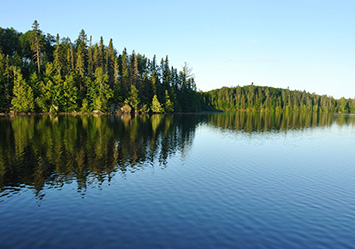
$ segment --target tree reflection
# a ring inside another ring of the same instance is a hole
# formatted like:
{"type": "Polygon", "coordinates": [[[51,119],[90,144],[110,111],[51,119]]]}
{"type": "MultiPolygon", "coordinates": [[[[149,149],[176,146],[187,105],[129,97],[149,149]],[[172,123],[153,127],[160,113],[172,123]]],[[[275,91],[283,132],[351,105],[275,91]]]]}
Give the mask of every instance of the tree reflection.
{"type": "Polygon", "coordinates": [[[46,187],[61,188],[64,184],[76,182],[78,191],[84,193],[89,185],[99,186],[106,181],[110,182],[113,176],[118,172],[124,175],[127,171],[132,172],[153,166],[166,167],[169,158],[176,155],[183,157],[192,145],[197,126],[202,123],[225,129],[250,133],[255,132],[283,131],[321,126],[331,126],[334,122],[338,125],[355,125],[355,115],[335,115],[328,113],[304,113],[300,112],[290,113],[277,112],[273,113],[267,112],[258,113],[254,112],[237,112],[233,113],[189,115],[172,115],[110,116],[95,117],[91,116],[36,116],[9,118],[0,118],[0,196],[9,194],[9,189],[14,193],[24,187],[34,189],[37,196],[41,198],[46,187]]]}
{"type": "Polygon", "coordinates": [[[230,112],[232,113],[216,114],[211,114],[208,123],[219,128],[226,129],[247,132],[249,133],[254,132],[281,131],[305,129],[305,128],[321,126],[331,126],[335,120],[338,125],[354,125],[355,119],[355,115],[335,115],[331,113],[321,113],[299,112],[230,112]]]}
{"type": "Polygon", "coordinates": [[[89,184],[101,185],[104,181],[109,181],[116,172],[124,173],[128,170],[133,172],[149,165],[157,165],[166,166],[168,158],[177,153],[182,153],[188,145],[192,143],[196,126],[200,122],[198,117],[178,115],[144,115],[135,117],[127,116],[104,116],[100,117],[86,116],[42,116],[20,117],[0,120],[1,135],[0,148],[0,189],[6,195],[6,190],[9,186],[13,190],[22,186],[26,186],[35,190],[36,195],[40,196],[44,186],[54,186],[59,189],[63,184],[76,181],[78,185],[78,191],[84,191],[89,184]]]}

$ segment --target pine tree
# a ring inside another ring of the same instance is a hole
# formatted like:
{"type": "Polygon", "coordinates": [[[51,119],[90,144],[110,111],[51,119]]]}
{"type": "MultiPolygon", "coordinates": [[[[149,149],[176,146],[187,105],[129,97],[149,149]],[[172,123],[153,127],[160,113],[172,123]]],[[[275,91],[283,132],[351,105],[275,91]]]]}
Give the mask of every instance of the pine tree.
{"type": "Polygon", "coordinates": [[[85,60],[83,48],[82,46],[79,46],[77,50],[76,57],[76,73],[82,78],[84,78],[85,72],[85,60]]]}
{"type": "Polygon", "coordinates": [[[115,81],[115,51],[113,47],[113,42],[111,38],[106,53],[106,70],[109,77],[109,84],[112,89],[115,81]]]}
{"type": "Polygon", "coordinates": [[[56,39],[56,44],[55,49],[53,54],[54,58],[54,60],[53,62],[58,75],[62,75],[62,70],[64,61],[63,58],[63,53],[62,48],[60,44],[60,40],[59,35],[58,33],[56,39]]]}
{"type": "Polygon", "coordinates": [[[93,68],[94,64],[92,50],[92,36],[90,36],[90,40],[88,50],[88,76],[91,77],[93,76],[93,68]]]}
{"type": "Polygon", "coordinates": [[[75,66],[74,66],[75,64],[74,49],[70,39],[69,40],[69,44],[68,59],[68,63],[69,61],[71,66],[70,70],[71,72],[75,70],[75,66]]]}
{"type": "Polygon", "coordinates": [[[165,111],[168,112],[174,112],[174,106],[170,99],[169,95],[167,90],[165,90],[165,111]]]}
{"type": "Polygon", "coordinates": [[[105,70],[105,65],[104,61],[105,55],[105,48],[103,40],[103,38],[101,35],[100,40],[100,41],[98,53],[98,66],[103,68],[104,72],[105,70]]]}
{"type": "Polygon", "coordinates": [[[96,69],[95,74],[95,96],[93,104],[93,109],[96,110],[104,111],[108,108],[107,107],[108,102],[113,95],[112,91],[109,87],[108,82],[108,75],[104,73],[103,69],[99,67],[99,68],[96,69]]]}
{"type": "Polygon", "coordinates": [[[46,69],[44,73],[44,78],[42,81],[38,81],[36,87],[36,91],[38,96],[36,98],[36,103],[39,108],[41,112],[57,112],[58,110],[58,106],[54,103],[58,102],[57,97],[59,97],[59,94],[57,94],[58,87],[57,87],[56,83],[60,83],[61,79],[59,79],[59,82],[55,82],[54,77],[55,73],[55,69],[52,63],[48,63],[46,66],[46,69]]]}
{"type": "Polygon", "coordinates": [[[74,73],[70,73],[70,74],[66,76],[64,83],[63,81],[62,98],[63,102],[62,103],[61,109],[65,112],[71,112],[77,110],[78,104],[77,105],[78,95],[78,90],[76,86],[74,73]]]}
{"type": "Polygon", "coordinates": [[[37,20],[35,20],[32,26],[31,38],[30,43],[31,41],[31,48],[34,54],[33,56],[36,61],[37,65],[38,73],[40,73],[40,67],[41,51],[43,48],[43,39],[42,32],[39,28],[39,24],[38,24],[37,20]]]}
{"type": "Polygon", "coordinates": [[[161,105],[157,97],[157,95],[154,95],[152,100],[151,107],[152,112],[156,113],[160,113],[164,112],[164,108],[161,105]]]}
{"type": "Polygon", "coordinates": [[[14,83],[13,94],[14,96],[11,102],[12,106],[12,108],[16,111],[21,112],[25,112],[34,111],[34,102],[33,98],[34,98],[32,89],[26,82],[23,78],[22,74],[20,69],[16,67],[13,67],[14,79],[14,83]]]}
{"type": "Polygon", "coordinates": [[[140,110],[139,109],[139,107],[140,101],[139,96],[137,88],[133,85],[131,85],[131,88],[129,96],[127,100],[127,101],[132,108],[136,111],[140,110]]]}
{"type": "Polygon", "coordinates": [[[129,76],[128,63],[127,52],[125,47],[123,51],[122,50],[121,61],[121,66],[120,71],[121,77],[120,96],[123,98],[121,99],[125,99],[128,97],[129,87],[129,76]]]}

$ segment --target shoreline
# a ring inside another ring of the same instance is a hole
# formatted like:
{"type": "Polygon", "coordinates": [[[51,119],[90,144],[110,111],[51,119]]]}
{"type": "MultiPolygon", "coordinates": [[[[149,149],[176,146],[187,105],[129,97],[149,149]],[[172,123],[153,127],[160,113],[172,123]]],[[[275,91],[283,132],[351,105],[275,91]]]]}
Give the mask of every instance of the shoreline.
{"type": "Polygon", "coordinates": [[[164,115],[185,114],[201,114],[218,113],[222,113],[225,111],[217,110],[215,111],[210,111],[188,112],[178,112],[166,113],[168,112],[160,113],[147,113],[135,112],[131,113],[121,112],[103,112],[99,111],[87,112],[64,112],[52,113],[46,112],[48,113],[32,112],[10,112],[8,113],[0,112],[0,117],[5,117],[10,116],[8,117],[21,116],[55,116],[59,115],[63,116],[66,115],[77,116],[75,115],[81,116],[85,115],[94,116],[98,116],[111,115],[115,116],[132,115],[146,115],[146,114],[150,115],[159,114],[164,115]]]}

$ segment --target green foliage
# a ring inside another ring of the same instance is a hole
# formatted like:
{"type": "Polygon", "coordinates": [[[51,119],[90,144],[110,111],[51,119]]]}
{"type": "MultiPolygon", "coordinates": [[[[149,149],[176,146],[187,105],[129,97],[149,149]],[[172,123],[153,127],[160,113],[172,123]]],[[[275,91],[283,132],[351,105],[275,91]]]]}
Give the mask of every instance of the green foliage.
{"type": "Polygon", "coordinates": [[[133,85],[131,85],[131,88],[129,96],[127,100],[127,104],[128,102],[129,104],[134,110],[138,111],[139,109],[139,105],[140,101],[138,92],[137,88],[133,85]]]}
{"type": "Polygon", "coordinates": [[[169,95],[167,90],[165,90],[165,100],[166,98],[165,105],[165,111],[168,112],[174,112],[174,106],[170,99],[169,95]]]}
{"type": "MultiPolygon", "coordinates": [[[[62,97],[61,102],[61,110],[65,112],[72,112],[76,110],[78,106],[77,102],[78,96],[78,89],[76,86],[74,73],[70,73],[70,74],[66,76],[65,81],[63,82],[61,94],[62,97]]],[[[84,100],[82,104],[84,107],[84,100]]],[[[86,106],[84,109],[87,108],[86,106]]],[[[86,105],[87,107],[87,102],[86,105]]]]}
{"type": "Polygon", "coordinates": [[[13,92],[14,96],[11,102],[12,106],[12,107],[15,111],[22,112],[27,112],[34,111],[33,91],[32,89],[26,82],[23,78],[21,71],[19,68],[13,67],[14,79],[14,85],[13,92]]]}
{"type": "MultiPolygon", "coordinates": [[[[54,72],[55,74],[55,69],[52,63],[47,63],[45,72],[43,76],[44,76],[43,80],[37,81],[36,88],[36,92],[38,95],[36,98],[36,103],[41,112],[58,112],[58,106],[59,98],[61,97],[60,93],[59,84],[61,84],[61,80],[59,77],[55,77],[54,72]]],[[[34,81],[35,76],[34,74],[32,80],[34,81]]]]}
{"type": "Polygon", "coordinates": [[[92,94],[92,101],[93,99],[92,105],[94,110],[106,111],[107,109],[107,105],[109,100],[113,95],[113,91],[109,88],[108,81],[108,75],[104,73],[103,69],[100,67],[98,67],[95,72],[95,79],[92,94]]]}
{"type": "Polygon", "coordinates": [[[347,113],[351,112],[353,105],[355,108],[355,102],[352,100],[343,98],[339,100],[323,95],[311,94],[304,91],[294,91],[287,89],[274,88],[270,87],[256,86],[252,84],[252,85],[241,87],[239,86],[232,88],[223,87],[223,88],[210,91],[204,94],[205,102],[208,102],[208,105],[218,109],[232,111],[284,111],[288,112],[299,111],[322,112],[338,112],[347,113]]]}
{"type": "Polygon", "coordinates": [[[156,113],[160,113],[164,112],[164,109],[160,103],[157,97],[157,95],[154,95],[152,101],[151,108],[152,112],[156,113]]]}
{"type": "Polygon", "coordinates": [[[161,107],[169,112],[178,111],[197,111],[201,109],[201,95],[197,93],[191,69],[185,64],[181,72],[169,65],[168,56],[161,60],[161,65],[157,64],[156,56],[151,60],[141,54],[134,51],[130,54],[124,49],[120,55],[114,48],[112,39],[109,40],[109,45],[105,46],[102,36],[99,43],[93,44],[91,36],[89,44],[85,31],[81,30],[77,40],[73,44],[69,38],[61,38],[58,33],[55,39],[51,34],[45,35],[39,28],[39,23],[35,20],[31,30],[23,34],[13,29],[0,29],[0,111],[9,111],[13,93],[14,77],[9,68],[15,66],[21,69],[23,78],[33,90],[33,102],[36,111],[45,112],[55,112],[62,111],[66,112],[79,111],[107,110],[109,105],[123,106],[126,100],[134,111],[149,112],[154,94],[157,99],[164,100],[161,107]]]}
{"type": "MultiPolygon", "coordinates": [[[[168,56],[160,60],[160,65],[155,55],[150,60],[141,54],[133,51],[130,55],[125,48],[120,54],[114,49],[112,39],[109,40],[109,46],[105,46],[102,36],[99,43],[93,44],[91,36],[89,43],[85,31],[81,30],[77,40],[73,44],[69,38],[62,38],[44,34],[39,28],[39,24],[35,20],[31,30],[25,33],[20,33],[13,29],[0,29],[0,111],[8,112],[12,104],[12,100],[20,98],[14,94],[20,89],[14,89],[15,81],[19,82],[19,76],[14,77],[11,67],[17,67],[21,73],[21,81],[27,82],[25,88],[30,88],[32,92],[30,98],[32,102],[28,111],[53,112],[91,111],[95,110],[106,111],[109,105],[122,106],[126,103],[135,111],[148,112],[189,112],[218,109],[236,111],[287,111],[340,112],[344,113],[355,112],[355,100],[345,98],[338,100],[331,97],[284,89],[251,85],[243,87],[223,88],[204,93],[196,91],[196,85],[192,71],[186,62],[180,71],[170,65],[168,56]]],[[[23,109],[18,107],[22,104],[14,100],[16,108],[23,109]]]]}

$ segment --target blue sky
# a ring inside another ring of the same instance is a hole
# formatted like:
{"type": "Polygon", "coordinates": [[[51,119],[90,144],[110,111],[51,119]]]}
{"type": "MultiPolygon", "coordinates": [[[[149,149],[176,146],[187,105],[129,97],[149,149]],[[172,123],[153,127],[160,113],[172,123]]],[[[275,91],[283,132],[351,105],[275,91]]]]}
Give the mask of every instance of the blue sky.
{"type": "Polygon", "coordinates": [[[12,27],[21,32],[29,31],[34,20],[38,20],[40,27],[43,31],[54,35],[58,32],[61,37],[68,36],[74,41],[82,28],[96,43],[102,35],[106,45],[111,37],[116,49],[121,52],[125,46],[129,52],[133,50],[152,58],[155,53],[158,58],[169,56],[170,64],[180,69],[185,61],[192,67],[198,89],[209,90],[226,86],[246,85],[252,82],[257,85],[278,87],[309,91],[336,97],[355,97],[355,14],[355,1],[333,0],[276,0],[272,1],[262,0],[236,1],[223,0],[215,1],[204,0],[198,1],[145,0],[115,1],[67,1],[17,1],[1,0],[0,27],[12,27]]]}

